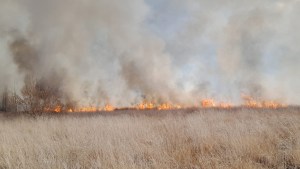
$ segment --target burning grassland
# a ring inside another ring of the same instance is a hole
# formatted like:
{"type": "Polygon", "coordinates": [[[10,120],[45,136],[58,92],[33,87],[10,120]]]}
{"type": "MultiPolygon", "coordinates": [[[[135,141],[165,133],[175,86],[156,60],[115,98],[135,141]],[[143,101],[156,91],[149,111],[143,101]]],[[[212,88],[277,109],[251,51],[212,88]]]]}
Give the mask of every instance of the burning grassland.
{"type": "Polygon", "coordinates": [[[202,99],[195,100],[184,103],[173,101],[164,101],[158,98],[146,99],[139,99],[143,101],[137,101],[128,105],[113,104],[107,99],[103,102],[100,96],[98,104],[93,103],[85,104],[80,102],[72,101],[72,99],[66,99],[57,91],[55,89],[43,84],[42,85],[37,82],[33,80],[29,80],[25,86],[22,90],[21,96],[11,92],[3,94],[3,99],[5,110],[17,112],[22,112],[30,114],[36,115],[44,113],[65,113],[84,112],[82,113],[91,112],[110,112],[118,110],[155,110],[159,111],[168,110],[200,109],[207,109],[211,108],[222,109],[230,109],[234,108],[243,107],[257,109],[279,109],[289,106],[278,101],[268,100],[260,98],[256,98],[249,96],[245,95],[241,95],[241,103],[235,103],[220,101],[218,101],[212,98],[202,99]]]}
{"type": "Polygon", "coordinates": [[[46,108],[45,112],[54,112],[58,113],[63,112],[70,112],[68,113],[77,112],[109,112],[117,110],[159,110],[157,111],[166,110],[171,110],[192,109],[190,108],[197,109],[201,109],[201,108],[205,109],[210,108],[225,109],[229,109],[241,107],[251,108],[258,109],[276,109],[283,108],[287,107],[287,105],[274,101],[258,101],[250,97],[244,97],[244,103],[240,105],[235,105],[230,103],[222,102],[217,102],[213,99],[204,99],[193,105],[189,104],[189,105],[180,104],[164,103],[159,103],[146,101],[142,101],[142,102],[133,106],[123,107],[119,107],[108,104],[102,107],[100,106],[79,106],[71,108],[64,108],[61,106],[56,106],[53,110],[47,109],[46,108]]]}
{"type": "Polygon", "coordinates": [[[112,111],[116,109],[159,110],[180,109],[190,107],[213,107],[228,108],[239,106],[262,108],[277,108],[289,104],[300,104],[299,56],[300,52],[298,45],[300,41],[298,34],[300,27],[298,20],[300,5],[300,0],[259,0],[247,1],[233,0],[229,1],[193,0],[182,1],[174,0],[155,1],[145,0],[124,1],[94,0],[73,0],[71,6],[68,1],[54,0],[0,0],[0,97],[8,90],[19,96],[12,101],[17,104],[16,109],[32,112],[83,112],[112,111]],[[255,98],[240,99],[241,92],[255,98]]]}
{"type": "Polygon", "coordinates": [[[297,168],[300,164],[300,108],[265,109],[258,109],[242,108],[222,109],[208,108],[210,109],[193,110],[187,111],[182,109],[165,111],[166,115],[157,110],[148,110],[152,113],[147,114],[148,111],[132,110],[127,110],[127,113],[115,114],[118,112],[98,114],[93,113],[89,117],[84,113],[62,116],[40,116],[36,118],[19,117],[7,118],[0,116],[0,168],[26,169],[45,168],[103,168],[107,169],[142,168],[168,168],[172,169],[191,168],[229,168],[242,168],[246,169],[259,168],[297,168]]]}

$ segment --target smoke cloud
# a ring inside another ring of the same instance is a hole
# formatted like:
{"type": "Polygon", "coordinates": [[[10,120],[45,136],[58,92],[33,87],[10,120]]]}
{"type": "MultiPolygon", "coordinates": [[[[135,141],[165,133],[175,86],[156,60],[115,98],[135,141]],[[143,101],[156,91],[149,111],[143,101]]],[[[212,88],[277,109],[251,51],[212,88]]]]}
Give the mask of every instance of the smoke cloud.
{"type": "Polygon", "coordinates": [[[160,102],[166,102],[192,104],[202,98],[212,97],[222,101],[241,102],[240,94],[247,94],[259,99],[269,99],[282,101],[288,104],[300,104],[300,97],[300,67],[300,50],[298,46],[300,42],[300,24],[296,21],[300,15],[300,0],[260,0],[248,1],[228,0],[224,1],[194,0],[181,1],[177,0],[150,1],[144,0],[132,0],[128,1],[112,0],[44,0],[0,0],[0,90],[7,88],[14,88],[19,94],[30,78],[36,79],[39,86],[52,87],[55,95],[59,95],[64,100],[71,100],[83,105],[101,105],[108,103],[118,106],[128,106],[139,102],[145,99],[160,102]]]}

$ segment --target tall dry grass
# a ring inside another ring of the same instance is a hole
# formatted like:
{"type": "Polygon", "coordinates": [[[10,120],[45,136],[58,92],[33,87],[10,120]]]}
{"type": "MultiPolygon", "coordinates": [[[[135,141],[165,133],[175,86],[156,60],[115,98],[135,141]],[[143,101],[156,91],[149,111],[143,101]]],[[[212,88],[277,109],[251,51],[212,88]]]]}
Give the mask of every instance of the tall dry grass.
{"type": "Polygon", "coordinates": [[[14,169],[23,168],[34,169],[47,168],[51,169],[70,168],[106,168],[127,169],[156,168],[160,169],[169,168],[175,169],[192,168],[234,168],[238,169],[259,168],[295,168],[300,167],[300,111],[294,109],[274,110],[256,110],[243,109],[236,111],[212,110],[201,110],[190,114],[170,113],[163,115],[126,115],[126,114],[103,116],[44,116],[36,118],[18,117],[10,118],[0,117],[0,169],[10,168],[14,169]]]}

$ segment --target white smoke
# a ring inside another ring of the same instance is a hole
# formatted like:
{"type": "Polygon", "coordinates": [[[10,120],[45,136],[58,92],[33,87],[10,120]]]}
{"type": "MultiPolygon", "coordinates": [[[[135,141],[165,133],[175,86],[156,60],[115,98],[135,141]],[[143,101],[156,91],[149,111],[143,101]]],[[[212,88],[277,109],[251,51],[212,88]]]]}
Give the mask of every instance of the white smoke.
{"type": "Polygon", "coordinates": [[[297,46],[300,41],[298,32],[300,25],[297,21],[300,11],[300,2],[295,0],[262,0],[247,1],[229,0],[223,1],[193,0],[181,1],[175,0],[153,1],[133,0],[129,1],[111,0],[43,0],[0,0],[0,68],[1,88],[14,86],[20,92],[27,76],[33,76],[42,83],[53,86],[65,97],[77,101],[82,104],[101,104],[109,102],[115,105],[125,106],[139,102],[145,98],[153,100],[186,103],[193,103],[201,98],[208,97],[239,102],[241,93],[245,93],[259,98],[280,100],[292,104],[296,104],[300,102],[299,59],[300,51],[297,46]],[[157,8],[161,3],[165,3],[163,9],[157,8]]]}

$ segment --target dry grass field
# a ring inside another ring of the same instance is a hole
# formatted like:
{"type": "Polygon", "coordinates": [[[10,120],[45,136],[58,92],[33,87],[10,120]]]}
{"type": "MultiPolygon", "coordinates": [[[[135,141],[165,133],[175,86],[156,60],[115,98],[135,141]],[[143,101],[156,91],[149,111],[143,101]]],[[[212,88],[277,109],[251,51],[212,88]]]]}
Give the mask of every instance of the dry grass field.
{"type": "Polygon", "coordinates": [[[42,116],[34,118],[22,116],[7,117],[5,114],[0,117],[0,169],[16,169],[20,168],[37,169],[45,168],[53,169],[82,168],[145,169],[149,168],[160,169],[169,169],[232,168],[240,169],[261,168],[300,168],[300,108],[286,108],[281,110],[243,109],[221,110],[213,109],[170,112],[133,112],[87,115],[70,115],[42,116]]]}

